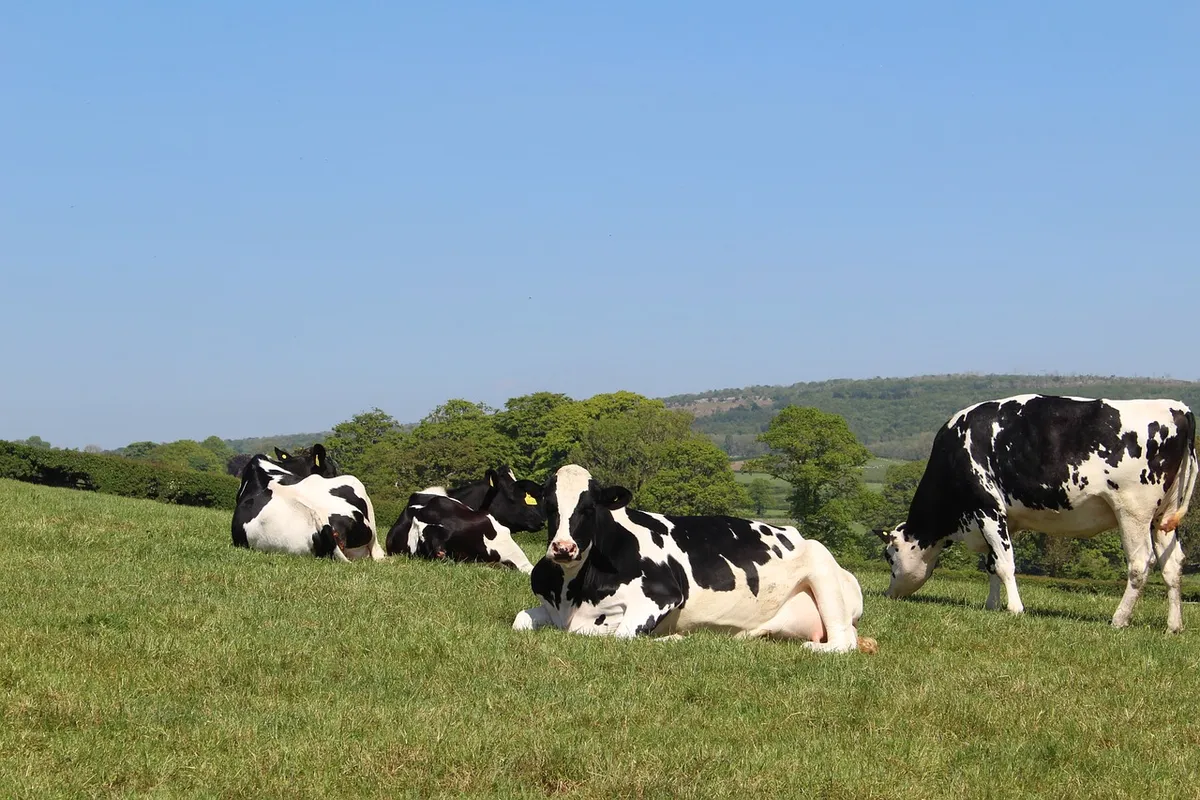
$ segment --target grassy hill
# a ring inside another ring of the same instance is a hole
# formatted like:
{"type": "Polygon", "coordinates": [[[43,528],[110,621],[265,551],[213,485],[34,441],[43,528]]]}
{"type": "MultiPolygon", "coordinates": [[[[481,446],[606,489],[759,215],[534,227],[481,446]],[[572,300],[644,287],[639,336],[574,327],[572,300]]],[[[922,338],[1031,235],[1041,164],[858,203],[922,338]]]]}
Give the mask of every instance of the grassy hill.
{"type": "MultiPolygon", "coordinates": [[[[1163,588],[1155,578],[1126,632],[1107,627],[1120,586],[1089,586],[1073,593],[1023,578],[1024,619],[982,610],[986,580],[937,573],[914,602],[881,598],[885,572],[861,572],[867,603],[861,631],[880,640],[880,655],[817,656],[791,644],[702,635],[671,643],[510,631],[513,614],[533,601],[525,575],[486,567],[393,560],[352,565],[248,552],[229,546],[228,513],[0,481],[0,511],[9,522],[0,555],[9,568],[0,586],[0,797],[158,796],[285,797],[779,797],[1193,796],[1200,777],[1200,734],[1191,714],[1163,710],[1200,706],[1200,682],[1195,680],[1197,607],[1184,607],[1190,634],[1166,637],[1163,588]]],[[[545,540],[523,540],[532,555],[545,540]]]]}
{"type": "Polygon", "coordinates": [[[1089,376],[969,375],[946,375],[906,378],[844,379],[779,386],[756,386],[663,397],[668,406],[690,410],[696,417],[695,429],[706,434],[736,459],[763,453],[763,446],[754,440],[780,408],[791,404],[815,407],[844,416],[857,437],[879,457],[913,460],[926,457],[935,431],[954,412],[973,403],[1021,393],[1046,393],[1117,399],[1172,397],[1200,410],[1200,383],[1160,379],[1089,376]]]}

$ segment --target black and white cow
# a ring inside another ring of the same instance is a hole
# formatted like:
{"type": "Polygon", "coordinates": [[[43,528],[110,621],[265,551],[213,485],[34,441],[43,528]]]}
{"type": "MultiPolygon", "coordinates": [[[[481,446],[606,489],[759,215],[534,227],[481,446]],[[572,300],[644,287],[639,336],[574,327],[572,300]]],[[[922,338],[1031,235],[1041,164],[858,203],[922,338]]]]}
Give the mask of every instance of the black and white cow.
{"type": "Polygon", "coordinates": [[[431,487],[411,495],[404,511],[388,533],[385,546],[388,555],[402,554],[433,559],[449,558],[456,561],[498,563],[529,573],[534,569],[524,552],[511,536],[514,531],[536,531],[544,525],[545,517],[538,501],[542,486],[531,481],[516,479],[510,468],[503,466],[498,469],[488,470],[483,480],[447,491],[441,487],[431,487]]]}
{"type": "Polygon", "coordinates": [[[299,457],[277,450],[278,462],[256,454],[243,469],[231,529],[232,545],[263,551],[330,557],[341,562],[365,558],[380,559],[384,554],[377,540],[374,510],[364,485],[354,476],[339,476],[319,443],[299,457]]]}
{"type": "Polygon", "coordinates": [[[629,637],[640,635],[672,636],[699,629],[712,629],[747,637],[771,637],[802,640],[807,648],[822,652],[875,651],[875,641],[858,637],[856,627],[864,606],[858,581],[819,542],[802,538],[795,528],[723,516],[674,517],[626,509],[632,494],[624,487],[601,487],[585,468],[571,464],[559,469],[542,492],[548,519],[548,548],[531,575],[531,587],[543,604],[519,613],[512,624],[515,631],[551,626],[577,633],[629,637]]]}
{"type": "Polygon", "coordinates": [[[997,608],[1001,584],[1005,589],[1009,612],[1024,611],[1016,586],[1012,535],[1021,529],[1073,537],[1087,537],[1118,527],[1128,562],[1128,586],[1111,622],[1115,627],[1126,626],[1153,563],[1158,562],[1169,590],[1168,629],[1175,632],[1182,630],[1180,585],[1183,555],[1175,529],[1187,510],[1197,473],[1195,416],[1185,404],[1172,400],[1105,400],[1036,395],[1022,395],[973,405],[956,413],[937,433],[926,469],[916,491],[906,521],[892,532],[875,531],[884,540],[892,574],[888,596],[908,597],[927,581],[943,548],[956,540],[987,556],[991,579],[986,608],[997,608]]]}

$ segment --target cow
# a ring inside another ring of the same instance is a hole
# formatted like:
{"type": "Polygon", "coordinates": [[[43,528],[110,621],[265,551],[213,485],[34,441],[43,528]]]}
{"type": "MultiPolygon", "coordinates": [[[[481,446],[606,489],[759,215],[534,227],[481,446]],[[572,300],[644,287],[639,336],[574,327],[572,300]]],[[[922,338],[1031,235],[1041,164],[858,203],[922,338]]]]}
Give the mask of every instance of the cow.
{"type": "Polygon", "coordinates": [[[1153,563],[1158,563],[1168,588],[1168,630],[1182,631],[1181,582],[1183,555],[1176,529],[1187,510],[1197,474],[1195,415],[1184,403],[1174,400],[1110,400],[1028,394],[974,404],[954,414],[936,434],[927,466],[917,488],[906,520],[893,531],[876,531],[886,546],[884,554],[892,569],[887,595],[894,598],[910,596],[927,581],[943,548],[957,541],[986,556],[990,582],[986,609],[998,608],[1001,585],[1005,590],[1008,611],[1019,615],[1024,609],[1016,586],[1012,536],[1023,529],[1070,537],[1088,537],[1118,527],[1128,563],[1127,588],[1112,618],[1113,627],[1126,627],[1153,563]]]}
{"type": "Polygon", "coordinates": [[[232,545],[263,551],[329,557],[338,561],[350,561],[364,558],[381,559],[385,555],[377,540],[374,510],[364,485],[354,476],[338,476],[322,445],[318,444],[297,457],[276,449],[277,462],[261,454],[253,456],[243,469],[231,527],[232,545]]]}
{"type": "Polygon", "coordinates": [[[386,537],[387,555],[403,554],[424,558],[501,564],[528,574],[534,569],[524,552],[511,536],[514,531],[538,531],[544,524],[545,518],[538,501],[542,487],[535,482],[516,479],[511,469],[507,465],[488,470],[483,480],[448,491],[442,487],[431,487],[412,494],[404,510],[386,537]]]}
{"type": "Polygon", "coordinates": [[[580,634],[632,637],[643,635],[672,638],[697,629],[711,629],[740,636],[802,640],[805,647],[818,652],[876,651],[875,640],[858,637],[856,627],[863,610],[862,590],[854,576],[842,568],[822,543],[801,537],[796,528],[725,516],[670,516],[627,509],[632,493],[620,486],[602,487],[585,468],[571,463],[558,470],[545,484],[542,498],[548,517],[548,547],[531,574],[531,588],[542,604],[516,614],[513,630],[529,630],[550,626],[580,634]]]}

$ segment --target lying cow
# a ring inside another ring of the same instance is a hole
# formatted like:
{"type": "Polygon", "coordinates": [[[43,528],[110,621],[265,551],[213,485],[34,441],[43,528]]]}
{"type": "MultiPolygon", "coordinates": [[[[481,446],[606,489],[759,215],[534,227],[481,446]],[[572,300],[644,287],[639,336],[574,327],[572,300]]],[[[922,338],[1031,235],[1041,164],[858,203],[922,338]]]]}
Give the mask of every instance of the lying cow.
{"type": "Polygon", "coordinates": [[[374,510],[362,482],[352,476],[339,476],[320,444],[297,457],[276,449],[278,462],[256,454],[243,469],[231,529],[232,545],[263,551],[329,557],[341,561],[384,557],[377,540],[374,510]]]}
{"type": "Polygon", "coordinates": [[[577,633],[629,637],[639,635],[670,636],[704,628],[734,633],[740,637],[771,637],[802,640],[807,648],[822,652],[875,651],[875,640],[858,638],[856,627],[864,606],[860,586],[819,541],[803,539],[794,528],[723,516],[675,517],[626,509],[632,493],[620,486],[602,488],[584,467],[567,464],[549,479],[542,494],[548,517],[548,549],[531,574],[531,587],[543,604],[519,613],[512,624],[515,631],[551,626],[577,633]]]}
{"type": "Polygon", "coordinates": [[[1036,395],[1025,395],[976,404],[958,412],[936,434],[928,464],[914,496],[906,522],[891,532],[876,531],[885,543],[892,574],[888,596],[908,597],[927,581],[943,548],[956,540],[987,556],[990,585],[986,608],[998,607],[1000,586],[1005,587],[1009,612],[1023,612],[1016,584],[1011,536],[1020,529],[1074,537],[1089,537],[1118,526],[1128,561],[1128,586],[1112,620],[1114,627],[1126,627],[1152,565],[1158,562],[1168,588],[1168,630],[1182,630],[1180,581],[1184,556],[1175,529],[1187,511],[1197,472],[1195,416],[1185,404],[1172,400],[1098,400],[1036,395]]]}
{"type": "Polygon", "coordinates": [[[541,486],[531,481],[516,480],[510,468],[504,466],[488,472],[483,480],[447,491],[441,487],[431,487],[411,495],[404,511],[388,533],[386,547],[388,555],[402,554],[433,559],[449,558],[456,561],[498,563],[529,573],[534,569],[524,552],[512,537],[512,531],[538,531],[546,521],[538,502],[541,486]]]}

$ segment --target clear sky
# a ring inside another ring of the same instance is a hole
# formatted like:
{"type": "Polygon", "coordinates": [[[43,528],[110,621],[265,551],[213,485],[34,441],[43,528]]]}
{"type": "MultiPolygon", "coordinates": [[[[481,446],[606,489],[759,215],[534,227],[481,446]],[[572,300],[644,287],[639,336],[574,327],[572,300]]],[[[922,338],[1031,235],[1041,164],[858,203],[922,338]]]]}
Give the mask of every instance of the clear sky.
{"type": "Polygon", "coordinates": [[[5,4],[0,33],[0,439],[38,435],[65,446],[321,430],[375,405],[408,422],[453,396],[500,405],[510,396],[546,389],[581,397],[622,388],[653,396],[751,384],[966,371],[1091,373],[1200,379],[1200,5],[1193,2],[446,2],[39,2],[5,4]]]}

